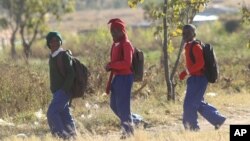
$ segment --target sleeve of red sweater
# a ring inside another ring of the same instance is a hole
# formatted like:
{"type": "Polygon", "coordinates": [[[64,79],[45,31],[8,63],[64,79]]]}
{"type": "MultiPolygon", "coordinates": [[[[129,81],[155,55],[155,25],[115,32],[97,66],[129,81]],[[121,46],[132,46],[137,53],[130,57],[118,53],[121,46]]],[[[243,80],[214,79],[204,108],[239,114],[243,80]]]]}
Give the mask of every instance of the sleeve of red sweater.
{"type": "Polygon", "coordinates": [[[125,42],[124,44],[123,42],[123,48],[122,46],[123,50],[123,60],[118,61],[110,63],[109,66],[111,69],[120,70],[127,69],[131,67],[133,52],[133,50],[131,44],[129,42],[125,42]]]}
{"type": "MultiPolygon", "coordinates": [[[[200,71],[204,66],[204,62],[203,53],[201,46],[198,44],[197,44],[193,46],[193,54],[195,59],[195,63],[190,63],[192,64],[190,65],[188,65],[187,68],[190,74],[200,71]]],[[[191,62],[192,62],[190,56],[189,58],[191,62]]]]}

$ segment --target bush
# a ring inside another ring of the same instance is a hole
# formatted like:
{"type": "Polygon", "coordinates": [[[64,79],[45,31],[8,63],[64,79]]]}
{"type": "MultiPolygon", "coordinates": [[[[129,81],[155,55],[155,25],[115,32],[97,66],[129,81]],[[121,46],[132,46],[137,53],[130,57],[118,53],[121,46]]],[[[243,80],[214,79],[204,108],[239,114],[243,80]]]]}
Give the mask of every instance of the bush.
{"type": "Polygon", "coordinates": [[[30,65],[18,64],[3,62],[0,66],[0,84],[1,82],[0,89],[0,115],[7,116],[14,116],[19,113],[30,111],[34,111],[43,107],[47,106],[50,95],[48,83],[48,68],[43,66],[45,64],[36,64],[30,65]]]}
{"type": "Polygon", "coordinates": [[[225,26],[225,30],[229,33],[236,32],[237,30],[240,26],[240,20],[230,20],[224,23],[226,24],[223,26],[225,26]]]}

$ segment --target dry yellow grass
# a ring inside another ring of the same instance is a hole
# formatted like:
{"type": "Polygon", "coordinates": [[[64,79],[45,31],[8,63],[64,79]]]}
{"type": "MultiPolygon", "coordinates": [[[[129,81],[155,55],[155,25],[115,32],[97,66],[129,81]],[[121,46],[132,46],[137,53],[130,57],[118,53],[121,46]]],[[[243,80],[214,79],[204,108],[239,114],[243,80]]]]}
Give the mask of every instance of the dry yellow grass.
{"type": "MultiPolygon", "coordinates": [[[[126,141],[228,141],[229,137],[228,132],[222,131],[211,131],[193,132],[187,132],[179,131],[181,132],[164,131],[150,132],[146,131],[138,130],[134,136],[126,139],[126,141]]],[[[117,134],[108,134],[103,136],[97,135],[88,135],[82,136],[77,138],[76,141],[116,141],[120,140],[119,135],[117,134]]],[[[53,138],[49,135],[45,135],[47,136],[41,137],[32,136],[28,138],[18,137],[12,137],[8,139],[4,139],[3,141],[24,141],[22,140],[29,141],[61,141],[58,139],[53,138]]]]}
{"type": "MultiPolygon", "coordinates": [[[[248,108],[250,104],[247,99],[250,99],[250,95],[246,93],[229,95],[221,93],[215,96],[207,96],[207,100],[212,104],[215,105],[222,114],[226,115],[227,119],[225,123],[220,130],[214,130],[214,127],[211,125],[204,119],[200,115],[199,120],[201,131],[199,132],[192,132],[184,131],[180,118],[181,118],[182,108],[182,102],[174,104],[168,104],[170,110],[169,113],[171,114],[164,114],[165,109],[160,106],[158,107],[152,103],[154,111],[149,115],[144,117],[150,119],[148,120],[153,121],[151,118],[157,119],[159,123],[155,122],[153,126],[149,128],[143,129],[141,127],[136,129],[133,137],[126,139],[129,141],[229,141],[229,125],[234,124],[249,124],[250,122],[249,115],[250,117],[250,111],[248,108]]],[[[83,125],[78,128],[81,132],[78,137],[76,141],[115,141],[119,140],[120,132],[116,130],[110,130],[103,134],[95,133],[91,133],[87,131],[83,125]]],[[[20,135],[14,135],[10,137],[3,139],[3,141],[23,141],[24,137],[26,141],[57,141],[58,139],[53,138],[47,133],[39,135],[30,135],[27,137],[20,135]]],[[[94,112],[92,111],[89,112],[97,115],[105,111],[109,110],[107,106],[104,106],[94,112]]],[[[140,107],[137,103],[145,104],[145,102],[138,100],[134,100],[134,109],[137,105],[140,111],[140,107]]],[[[87,122],[88,119],[86,119],[80,122],[87,122]]],[[[114,116],[108,116],[111,118],[116,119],[114,116]]],[[[98,126],[104,126],[103,124],[98,126]]],[[[111,114],[110,110],[108,113],[111,114]]]]}

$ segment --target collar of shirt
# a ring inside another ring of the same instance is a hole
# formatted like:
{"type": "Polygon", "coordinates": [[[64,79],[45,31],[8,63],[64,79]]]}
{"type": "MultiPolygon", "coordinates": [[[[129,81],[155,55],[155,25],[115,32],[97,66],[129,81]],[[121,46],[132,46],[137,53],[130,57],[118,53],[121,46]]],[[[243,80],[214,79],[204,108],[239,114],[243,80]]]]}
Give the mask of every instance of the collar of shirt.
{"type": "Polygon", "coordinates": [[[186,43],[193,43],[191,42],[196,41],[195,37],[194,39],[186,43]]]}
{"type": "Polygon", "coordinates": [[[194,37],[194,39],[190,41],[185,43],[184,46],[184,47],[188,47],[185,45],[190,44],[197,39],[195,39],[194,37]]]}
{"type": "Polygon", "coordinates": [[[115,43],[114,44],[115,48],[116,47],[121,43],[119,42],[115,43]]]}
{"type": "Polygon", "coordinates": [[[52,58],[53,58],[58,55],[61,51],[64,51],[64,49],[60,47],[61,48],[59,48],[54,52],[51,54],[52,58]]]}

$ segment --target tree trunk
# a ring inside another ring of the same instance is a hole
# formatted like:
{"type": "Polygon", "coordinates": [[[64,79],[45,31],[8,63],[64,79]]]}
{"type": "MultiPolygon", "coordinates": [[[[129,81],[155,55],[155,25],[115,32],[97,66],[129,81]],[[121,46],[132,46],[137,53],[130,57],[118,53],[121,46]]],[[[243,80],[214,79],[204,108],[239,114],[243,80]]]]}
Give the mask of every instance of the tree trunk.
{"type": "MultiPolygon", "coordinates": [[[[22,41],[23,49],[24,47],[24,52],[26,59],[26,60],[28,64],[28,60],[32,52],[31,51],[31,47],[36,38],[36,37],[38,33],[39,22],[37,22],[35,26],[33,34],[30,40],[26,39],[28,40],[26,40],[24,30],[25,32],[25,28],[27,28],[25,23],[23,23],[20,27],[20,32],[22,41]]],[[[27,35],[27,39],[28,38],[29,35],[27,35]]]]}
{"type": "Polygon", "coordinates": [[[182,39],[181,43],[178,53],[178,55],[173,69],[170,77],[170,81],[172,82],[173,96],[172,98],[175,100],[175,89],[176,83],[174,81],[174,76],[175,74],[180,61],[179,62],[180,58],[183,48],[184,42],[182,39]]]}
{"type": "Polygon", "coordinates": [[[15,47],[16,35],[17,30],[18,32],[18,28],[15,28],[15,29],[12,33],[10,40],[11,46],[11,55],[12,59],[16,59],[17,55],[15,47]]]}
{"type": "Polygon", "coordinates": [[[180,57],[183,49],[184,42],[182,39],[181,43],[178,53],[178,55],[173,69],[171,75],[170,79],[173,80],[175,73],[179,64],[180,57]]]}
{"type": "Polygon", "coordinates": [[[164,65],[165,78],[167,86],[167,99],[170,100],[174,100],[173,97],[174,97],[173,88],[172,81],[171,83],[169,72],[169,58],[168,53],[167,49],[168,51],[168,46],[167,42],[168,42],[167,30],[168,30],[166,14],[167,14],[167,7],[168,1],[166,0],[164,0],[164,4],[163,11],[164,15],[163,22],[163,29],[164,27],[163,36],[163,46],[164,62],[163,61],[164,65]]]}
{"type": "Polygon", "coordinates": [[[26,60],[28,60],[30,56],[31,52],[31,48],[28,44],[24,42],[23,44],[25,57],[26,57],[26,60]]]}

